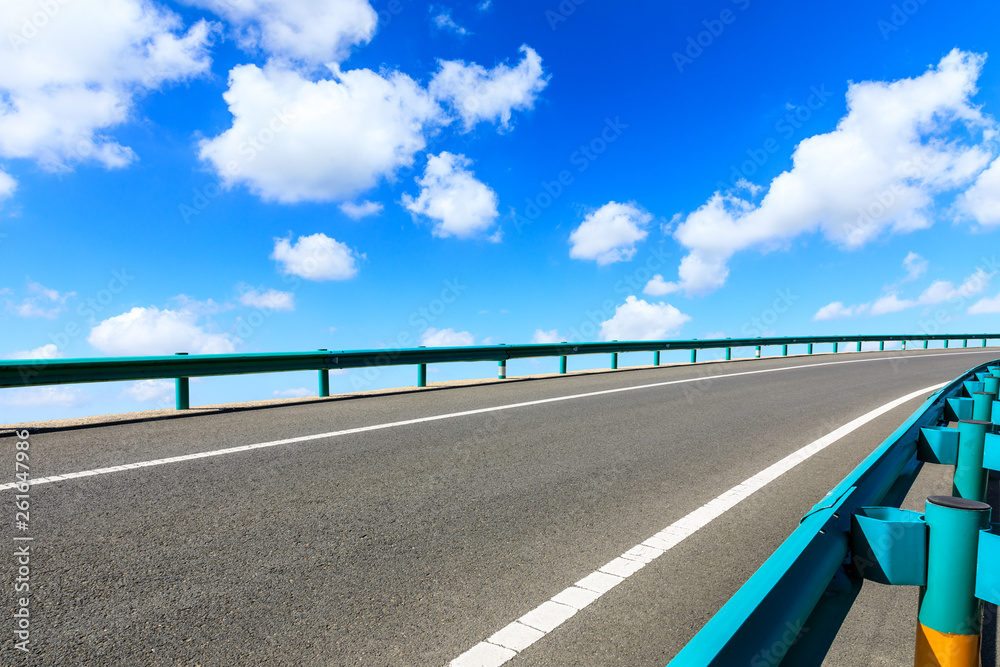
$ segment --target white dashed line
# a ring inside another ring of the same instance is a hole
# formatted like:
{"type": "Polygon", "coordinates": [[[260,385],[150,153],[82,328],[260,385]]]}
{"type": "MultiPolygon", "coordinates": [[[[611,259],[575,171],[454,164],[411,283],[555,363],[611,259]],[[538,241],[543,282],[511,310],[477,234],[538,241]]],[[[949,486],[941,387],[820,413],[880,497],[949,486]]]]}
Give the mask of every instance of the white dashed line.
{"type": "Polygon", "coordinates": [[[941,383],[908,394],[861,416],[796,451],[720,495],[598,569],[487,639],[450,662],[451,667],[499,667],[549,633],[606,592],[746,498],[820,451],[876,418],[912,400],[944,387],[947,383],[941,383]],[[519,624],[535,629],[534,633],[520,631],[519,624]]]}

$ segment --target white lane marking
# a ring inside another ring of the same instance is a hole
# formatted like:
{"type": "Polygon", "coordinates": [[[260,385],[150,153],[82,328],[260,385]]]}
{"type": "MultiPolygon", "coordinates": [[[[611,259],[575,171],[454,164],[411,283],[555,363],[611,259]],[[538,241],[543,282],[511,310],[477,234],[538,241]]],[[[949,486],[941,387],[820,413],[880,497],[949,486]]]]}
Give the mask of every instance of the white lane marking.
{"type": "MultiPolygon", "coordinates": [[[[67,473],[31,479],[31,486],[65,480],[69,476],[87,476],[108,474],[126,469],[155,466],[284,445],[429,422],[577,399],[673,385],[750,375],[772,373],[835,365],[905,359],[929,359],[938,357],[968,354],[981,354],[981,351],[948,353],[871,358],[825,362],[769,369],[762,369],[676,380],[604,390],[470,410],[372,425],[318,434],[303,436],[172,457],[106,467],[74,473],[67,473]]],[[[17,482],[0,484],[0,491],[13,489],[19,486],[17,482]]]]}
{"type": "Polygon", "coordinates": [[[491,651],[502,647],[495,640],[500,633],[474,646],[450,663],[451,667],[496,667],[509,661],[526,648],[552,631],[587,605],[687,537],[691,535],[740,502],[812,456],[869,422],[909,401],[946,386],[946,382],[913,392],[870,411],[796,451],[706,503],[642,543],[632,548],[520,618],[518,622],[534,627],[541,632],[535,635],[519,635],[517,646],[504,644],[512,653],[505,656],[491,651]],[[552,605],[573,609],[563,612],[552,605]],[[578,600],[581,606],[571,603],[570,600],[578,600]],[[591,596],[580,596],[591,591],[591,596]],[[546,619],[543,624],[535,619],[546,619]]]}

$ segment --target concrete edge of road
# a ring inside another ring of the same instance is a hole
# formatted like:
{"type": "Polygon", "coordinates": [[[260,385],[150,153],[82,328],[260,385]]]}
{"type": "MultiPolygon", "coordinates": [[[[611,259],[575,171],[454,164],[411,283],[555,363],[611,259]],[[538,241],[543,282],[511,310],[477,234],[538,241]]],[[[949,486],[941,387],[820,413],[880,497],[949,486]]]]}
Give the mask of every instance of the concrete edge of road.
{"type": "MultiPolygon", "coordinates": [[[[903,350],[865,350],[859,353],[855,351],[832,352],[815,352],[811,354],[790,354],[786,356],[739,357],[728,360],[722,359],[698,361],[694,363],[682,362],[629,366],[616,369],[589,369],[569,371],[565,374],[551,373],[512,376],[502,380],[495,378],[465,379],[430,383],[425,387],[409,386],[335,394],[328,397],[317,396],[275,399],[201,406],[181,411],[172,408],[105,415],[98,415],[70,419],[4,424],[0,424],[0,438],[14,435],[16,431],[27,429],[34,433],[39,433],[186,418],[232,412],[266,409],[308,404],[360,399],[377,396],[386,396],[496,384],[505,384],[571,376],[582,376],[607,373],[621,373],[658,368],[662,369],[728,363],[735,363],[768,360],[825,357],[848,354],[899,353],[903,350]]],[[[906,350],[905,352],[920,353],[926,350],[906,350]]],[[[944,348],[925,351],[940,352],[944,348]]],[[[969,347],[968,352],[977,351],[969,347]]]]}

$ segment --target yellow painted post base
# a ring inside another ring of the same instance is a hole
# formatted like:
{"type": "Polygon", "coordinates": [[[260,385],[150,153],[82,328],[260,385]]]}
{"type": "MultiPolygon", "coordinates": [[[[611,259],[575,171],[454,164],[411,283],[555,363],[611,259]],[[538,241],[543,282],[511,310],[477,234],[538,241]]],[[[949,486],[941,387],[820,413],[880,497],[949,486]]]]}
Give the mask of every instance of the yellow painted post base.
{"type": "Polygon", "coordinates": [[[981,667],[981,635],[962,635],[942,633],[918,623],[917,628],[914,667],[981,667]]]}

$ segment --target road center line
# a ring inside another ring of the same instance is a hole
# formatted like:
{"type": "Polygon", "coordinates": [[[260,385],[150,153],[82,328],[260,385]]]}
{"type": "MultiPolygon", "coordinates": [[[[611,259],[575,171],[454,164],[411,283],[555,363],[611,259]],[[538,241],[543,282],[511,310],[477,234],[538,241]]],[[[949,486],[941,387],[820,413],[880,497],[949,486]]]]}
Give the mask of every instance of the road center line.
{"type": "MultiPolygon", "coordinates": [[[[151,467],[272,447],[429,422],[577,399],[696,382],[750,375],[772,373],[835,365],[905,359],[925,359],[966,354],[981,354],[981,352],[957,352],[927,355],[899,356],[834,361],[777,368],[753,370],[668,381],[549,398],[398,421],[318,434],[290,438],[152,460],[30,479],[31,486],[91,476],[109,474],[139,468],[151,467]]],[[[17,488],[17,482],[0,484],[0,491],[17,488]]]]}
{"type": "Polygon", "coordinates": [[[907,402],[943,387],[948,383],[941,383],[908,394],[868,412],[794,452],[720,495],[619,556],[503,628],[450,662],[450,667],[499,667],[552,631],[609,590],[746,498],[809,458],[867,423],[907,402]]]}

